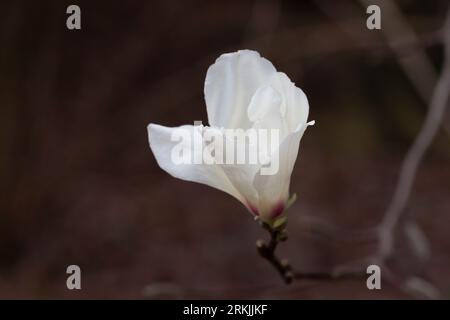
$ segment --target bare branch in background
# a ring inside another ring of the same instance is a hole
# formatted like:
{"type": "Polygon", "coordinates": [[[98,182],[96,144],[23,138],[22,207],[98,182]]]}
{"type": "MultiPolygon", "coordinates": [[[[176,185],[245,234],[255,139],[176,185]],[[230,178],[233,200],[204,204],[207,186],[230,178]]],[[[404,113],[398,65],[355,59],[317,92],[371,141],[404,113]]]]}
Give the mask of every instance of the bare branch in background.
{"type": "MultiPolygon", "coordinates": [[[[440,77],[436,82],[436,75],[432,63],[421,44],[423,42],[414,32],[394,2],[383,2],[383,30],[389,46],[403,70],[422,99],[427,105],[431,95],[431,98],[427,114],[421,129],[403,161],[394,194],[382,221],[378,227],[379,248],[375,256],[360,260],[350,265],[337,267],[350,273],[357,271],[358,265],[376,262],[384,267],[391,282],[396,284],[404,291],[419,297],[435,298],[439,297],[439,291],[426,281],[418,277],[399,280],[385,265],[385,260],[391,255],[394,245],[394,234],[399,221],[404,212],[409,199],[418,168],[427,150],[431,144],[443,122],[449,98],[450,78],[450,7],[449,7],[444,27],[436,33],[431,33],[431,42],[438,39],[443,42],[445,51],[444,64],[440,77]],[[404,50],[407,46],[415,49],[412,54],[404,55],[404,50]]],[[[337,21],[340,27],[356,41],[367,47],[367,41],[362,34],[354,31],[346,18],[351,15],[353,8],[349,6],[339,7],[339,11],[333,10],[337,7],[329,2],[317,0],[316,4],[328,15],[337,21]]],[[[429,256],[428,240],[414,221],[409,221],[405,226],[405,231],[419,258],[423,259],[429,256]]],[[[367,0],[359,0],[364,7],[374,3],[367,0]]],[[[450,134],[450,127],[446,127],[446,131],[450,134]]]]}
{"type": "MultiPolygon", "coordinates": [[[[432,63],[423,49],[419,48],[412,54],[405,57],[399,47],[406,43],[419,43],[419,38],[402,13],[394,1],[384,1],[379,5],[382,9],[382,26],[381,30],[386,40],[388,45],[392,50],[396,57],[397,61],[415,89],[424,102],[428,105],[433,89],[435,82],[436,84],[437,75],[432,63]]],[[[375,2],[373,0],[359,0],[365,8],[375,2]]]]}
{"type": "MultiPolygon", "coordinates": [[[[425,52],[425,48],[418,46],[412,55],[405,56],[401,47],[407,43],[421,43],[420,39],[412,28],[408,23],[405,17],[395,1],[384,1],[382,5],[383,7],[383,14],[387,13],[387,18],[383,19],[383,26],[382,30],[389,45],[394,53],[399,64],[419,95],[426,104],[429,105],[432,92],[437,80],[437,74],[434,68],[431,60],[425,52]]],[[[446,132],[450,137],[450,123],[442,121],[444,127],[446,132]]],[[[367,6],[374,3],[370,0],[359,0],[367,6]]],[[[445,27],[438,33],[441,40],[446,31],[445,27]]]]}
{"type": "MultiPolygon", "coordinates": [[[[442,42],[442,30],[433,31],[419,36],[409,24],[405,17],[394,1],[385,1],[379,3],[382,8],[382,30],[389,51],[393,53],[398,63],[416,91],[424,103],[429,105],[432,92],[437,78],[437,74],[432,62],[426,54],[425,49],[431,45],[442,42]]],[[[337,5],[333,2],[320,0],[316,0],[315,3],[324,13],[334,20],[343,31],[357,44],[368,50],[383,53],[386,49],[381,43],[374,46],[372,37],[368,38],[366,33],[362,31],[360,26],[364,24],[365,15],[356,20],[350,17],[360,15],[350,3],[337,5]]],[[[358,0],[364,8],[377,2],[372,0],[358,0]]],[[[446,132],[450,137],[450,124],[443,122],[446,132]]]]}
{"type": "Polygon", "coordinates": [[[381,224],[380,231],[381,246],[380,251],[381,258],[383,259],[390,255],[393,245],[393,232],[405,208],[411,192],[418,168],[423,157],[437,133],[439,128],[442,123],[449,97],[450,79],[450,9],[449,9],[444,27],[445,32],[443,38],[445,53],[443,69],[433,92],[429,109],[422,127],[412,146],[408,152],[403,162],[394,195],[381,224]]]}

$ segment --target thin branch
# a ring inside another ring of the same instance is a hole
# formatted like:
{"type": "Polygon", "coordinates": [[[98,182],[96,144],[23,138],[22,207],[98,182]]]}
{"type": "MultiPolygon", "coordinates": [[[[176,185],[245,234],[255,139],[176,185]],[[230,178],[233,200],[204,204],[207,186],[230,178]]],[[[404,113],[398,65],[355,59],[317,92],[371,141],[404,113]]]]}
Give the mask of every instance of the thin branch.
{"type": "Polygon", "coordinates": [[[364,278],[366,274],[364,270],[347,269],[343,270],[337,269],[331,272],[305,272],[293,271],[293,270],[287,259],[279,259],[275,253],[276,250],[280,242],[287,240],[287,234],[285,228],[285,224],[277,228],[275,228],[259,220],[260,225],[269,233],[270,239],[268,243],[262,240],[258,240],[256,244],[260,256],[268,261],[278,272],[287,285],[294,280],[312,280],[316,281],[321,280],[333,280],[351,278],[364,278]]]}
{"type": "Polygon", "coordinates": [[[438,131],[443,119],[449,98],[450,78],[450,9],[449,7],[444,28],[444,39],[445,57],[443,69],[435,87],[432,96],[431,103],[422,127],[412,146],[408,152],[403,162],[394,195],[380,226],[380,237],[381,243],[380,254],[382,259],[386,258],[391,253],[393,244],[393,231],[398,222],[410,196],[412,188],[417,172],[419,166],[423,158],[425,153],[431,144],[438,131]]]}
{"type": "Polygon", "coordinates": [[[343,273],[331,272],[294,272],[294,279],[299,280],[307,280],[322,281],[348,279],[364,279],[367,275],[365,272],[352,271],[343,273]]]}
{"type": "MultiPolygon", "coordinates": [[[[398,63],[423,101],[428,105],[437,77],[436,72],[432,62],[427,55],[424,49],[417,47],[413,55],[406,57],[403,56],[403,52],[399,48],[404,43],[408,42],[419,43],[419,38],[396,3],[396,1],[385,1],[379,4],[382,9],[382,26],[381,31],[385,38],[388,45],[394,53],[398,63]]],[[[375,3],[370,0],[360,0],[361,4],[365,7],[375,3]]]]}
{"type": "Polygon", "coordinates": [[[287,240],[287,235],[283,225],[279,228],[274,228],[262,221],[259,221],[261,226],[269,232],[270,238],[269,243],[267,243],[263,240],[258,240],[256,244],[259,255],[273,265],[279,273],[285,282],[287,284],[291,283],[293,279],[292,269],[287,259],[280,260],[275,254],[275,250],[280,242],[287,240]]]}
{"type": "MultiPolygon", "coordinates": [[[[442,43],[442,38],[443,30],[436,30],[419,35],[415,32],[398,6],[395,1],[388,1],[358,0],[364,9],[368,6],[374,4],[379,4],[382,9],[382,27],[379,34],[384,36],[384,40],[375,44],[368,39],[379,38],[377,31],[368,37],[361,25],[364,25],[364,16],[360,16],[360,9],[356,9],[351,2],[344,4],[321,0],[316,0],[315,3],[323,12],[334,20],[338,25],[353,41],[352,46],[359,45],[366,49],[369,54],[384,54],[388,53],[393,54],[397,62],[424,103],[429,104],[433,89],[437,81],[437,74],[431,60],[427,55],[426,48],[436,44],[442,43]],[[360,18],[352,18],[355,14],[360,18]]],[[[446,134],[450,136],[450,124],[443,122],[446,134]]]]}

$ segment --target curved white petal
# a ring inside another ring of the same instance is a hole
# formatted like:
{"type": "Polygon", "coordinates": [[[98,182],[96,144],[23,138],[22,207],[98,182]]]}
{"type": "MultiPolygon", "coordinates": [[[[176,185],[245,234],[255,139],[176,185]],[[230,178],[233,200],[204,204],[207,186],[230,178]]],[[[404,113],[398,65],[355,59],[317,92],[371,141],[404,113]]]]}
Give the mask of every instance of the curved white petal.
{"type": "Polygon", "coordinates": [[[277,152],[277,157],[273,153],[271,165],[273,165],[273,161],[278,160],[278,171],[272,175],[262,175],[261,171],[255,175],[254,185],[258,192],[259,196],[259,206],[261,219],[269,221],[282,214],[289,196],[289,188],[291,176],[298,153],[300,141],[305,131],[307,126],[314,123],[309,123],[300,127],[295,131],[289,134],[282,142],[277,152]]]}
{"type": "Polygon", "coordinates": [[[268,117],[272,113],[281,113],[280,107],[282,100],[282,98],[278,92],[269,86],[261,86],[255,93],[252,97],[249,105],[247,110],[249,121],[254,122],[261,121],[268,117]]]}
{"type": "Polygon", "coordinates": [[[249,130],[237,129],[219,129],[212,127],[207,127],[205,133],[214,133],[215,137],[215,142],[220,141],[220,144],[211,144],[210,155],[214,155],[217,164],[223,171],[230,182],[241,195],[245,199],[245,203],[248,209],[254,213],[257,213],[253,209],[257,207],[258,197],[257,192],[253,185],[254,177],[260,167],[259,163],[250,159],[250,155],[254,156],[253,160],[257,160],[255,152],[257,146],[256,135],[249,130]]]}
{"type": "Polygon", "coordinates": [[[290,80],[286,74],[281,72],[277,72],[271,79],[270,85],[278,91],[283,98],[282,107],[285,111],[285,117],[287,121],[289,130],[287,131],[292,132],[300,125],[306,124],[308,116],[309,110],[309,104],[306,96],[300,88],[296,87],[294,83],[290,80]]]}
{"type": "Polygon", "coordinates": [[[197,163],[193,163],[195,159],[199,160],[202,156],[202,150],[205,146],[205,140],[198,140],[202,145],[202,149],[195,147],[193,141],[201,137],[202,126],[197,126],[187,125],[171,128],[153,124],[149,124],[147,128],[150,146],[159,166],[165,171],[174,177],[179,179],[201,183],[215,188],[225,192],[233,196],[247,206],[246,200],[238,190],[234,187],[221,167],[215,164],[197,163]],[[191,159],[190,163],[181,162],[180,156],[189,155],[185,160],[191,159]]]}
{"type": "Polygon", "coordinates": [[[245,204],[248,209],[255,214],[259,214],[257,210],[258,202],[258,194],[253,184],[254,177],[260,166],[244,164],[222,164],[220,166],[227,176],[232,185],[238,190],[245,200],[244,204],[245,204]]]}
{"type": "Polygon", "coordinates": [[[276,74],[276,70],[270,61],[260,56],[258,52],[247,50],[241,50],[234,53],[229,53],[221,55],[209,68],[206,75],[204,91],[209,123],[211,126],[229,128],[239,128],[246,129],[252,127],[247,115],[247,108],[253,95],[259,87],[268,84],[271,77],[276,74]]]}
{"type": "Polygon", "coordinates": [[[280,141],[285,137],[288,131],[287,120],[285,117],[285,109],[283,105],[283,99],[279,92],[270,86],[263,86],[258,89],[253,96],[248,107],[248,117],[253,123],[253,129],[257,130],[261,129],[265,129],[268,135],[270,135],[270,130],[278,130],[278,137],[280,141]]]}

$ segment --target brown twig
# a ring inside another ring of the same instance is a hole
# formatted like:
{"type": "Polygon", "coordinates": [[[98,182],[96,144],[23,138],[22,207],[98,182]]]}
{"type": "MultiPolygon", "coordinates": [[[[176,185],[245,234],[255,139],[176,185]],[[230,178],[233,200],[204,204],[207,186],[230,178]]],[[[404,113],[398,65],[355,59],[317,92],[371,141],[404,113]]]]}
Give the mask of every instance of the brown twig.
{"type": "Polygon", "coordinates": [[[362,269],[361,271],[337,272],[295,272],[294,275],[294,279],[299,280],[309,280],[320,281],[325,280],[325,281],[329,280],[352,279],[361,279],[366,277],[367,275],[362,269]]]}
{"type": "Polygon", "coordinates": [[[335,272],[303,272],[293,271],[293,270],[287,259],[282,259],[278,258],[275,252],[280,242],[287,240],[287,235],[285,227],[285,224],[277,228],[274,228],[268,224],[259,220],[260,225],[269,233],[270,239],[267,244],[264,240],[258,240],[256,243],[259,255],[273,265],[287,285],[294,280],[334,280],[348,278],[361,278],[365,276],[364,270],[337,271],[335,272]]]}
{"type": "Polygon", "coordinates": [[[263,228],[269,232],[270,238],[269,243],[267,243],[263,240],[258,240],[256,243],[257,249],[260,256],[268,261],[272,264],[282,277],[286,284],[288,284],[292,282],[294,275],[291,267],[287,259],[280,259],[275,255],[275,251],[279,243],[283,241],[287,240],[287,235],[285,230],[284,225],[279,228],[273,228],[268,224],[260,220],[259,219],[260,224],[263,228]]]}
{"type": "Polygon", "coordinates": [[[450,7],[449,7],[445,24],[443,30],[445,31],[443,41],[445,53],[443,69],[434,89],[426,117],[420,131],[408,152],[403,162],[394,195],[385,215],[380,227],[381,250],[380,254],[383,259],[391,254],[393,245],[393,232],[403,212],[404,212],[412,190],[413,184],[420,164],[425,154],[435,137],[443,121],[445,112],[449,99],[450,77],[450,7]]]}

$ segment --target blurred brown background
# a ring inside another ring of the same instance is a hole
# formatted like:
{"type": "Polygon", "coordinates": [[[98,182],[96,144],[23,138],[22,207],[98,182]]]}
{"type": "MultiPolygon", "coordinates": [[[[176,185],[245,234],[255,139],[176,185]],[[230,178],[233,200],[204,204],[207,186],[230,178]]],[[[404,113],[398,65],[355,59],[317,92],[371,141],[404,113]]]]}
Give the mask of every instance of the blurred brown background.
{"type": "MultiPolygon", "coordinates": [[[[290,187],[299,197],[289,213],[289,241],[281,246],[280,255],[288,257],[296,268],[305,271],[327,270],[369,254],[375,245],[359,237],[379,222],[391,198],[402,159],[420,127],[427,109],[426,99],[434,85],[420,72],[421,93],[403,71],[398,59],[414,57],[418,50],[425,50],[436,73],[442,68],[442,47],[433,35],[443,24],[448,1],[396,1],[412,29],[424,39],[420,46],[405,46],[398,56],[388,47],[383,30],[367,30],[365,7],[357,1],[2,1],[0,5],[0,175],[0,298],[411,298],[407,293],[385,282],[381,291],[368,291],[364,280],[302,281],[286,287],[269,264],[256,255],[255,240],[265,235],[242,205],[228,195],[205,186],[174,179],[159,168],[148,146],[146,127],[149,122],[173,126],[207,120],[202,87],[207,68],[220,54],[244,48],[257,50],[305,91],[310,101],[310,119],[317,123],[304,137],[290,187]],[[66,290],[66,266],[77,263],[82,268],[82,291],[66,290]],[[82,12],[82,31],[71,31],[66,28],[67,5],[78,4],[82,12]]],[[[450,296],[450,205],[449,134],[441,130],[421,166],[407,210],[414,217],[428,238],[431,255],[425,262],[415,257],[399,229],[396,253],[389,263],[399,276],[418,275],[435,285],[444,298],[450,296]]],[[[394,24],[384,12],[382,3],[382,29],[394,24]]]]}

